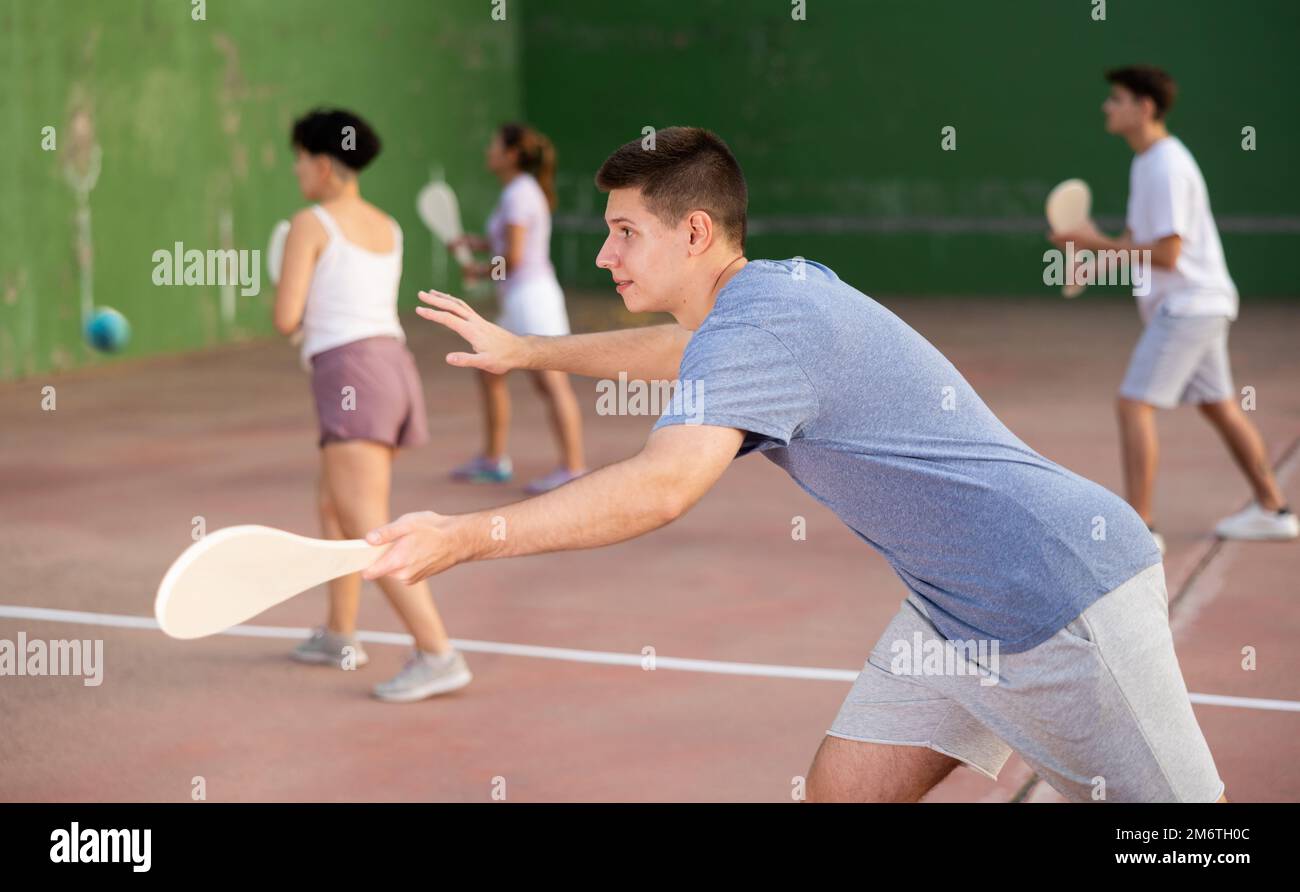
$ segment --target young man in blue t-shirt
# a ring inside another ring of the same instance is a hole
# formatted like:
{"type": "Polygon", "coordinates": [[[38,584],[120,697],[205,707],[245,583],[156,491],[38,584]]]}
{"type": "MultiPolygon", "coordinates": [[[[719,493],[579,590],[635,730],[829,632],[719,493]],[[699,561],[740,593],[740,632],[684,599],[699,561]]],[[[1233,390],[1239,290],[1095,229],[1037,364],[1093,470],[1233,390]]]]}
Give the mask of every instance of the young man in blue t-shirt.
{"type": "Polygon", "coordinates": [[[610,545],[674,521],[702,497],[737,456],[761,451],[889,561],[909,594],[879,640],[818,750],[806,781],[809,800],[914,801],[961,763],[994,779],[1013,749],[1067,798],[1130,801],[1216,801],[1224,790],[1192,710],[1173,648],[1160,554],[1145,524],[1121,498],[1035,453],[998,420],[949,361],[903,321],[816,262],[745,259],[746,185],[735,158],[719,137],[694,127],[659,130],[653,149],[629,142],[608,158],[595,179],[607,193],[608,236],[598,256],[631,312],[670,312],[677,324],[554,338],[519,338],[483,320],[461,300],[430,293],[420,314],[461,334],[475,351],[449,354],[449,364],[500,373],[515,368],[551,368],[599,378],[676,379],[679,398],[659,419],[640,453],[534,499],[467,515],[411,514],[371,534],[372,543],[396,543],[366,574],[415,581],[466,561],[610,545]],[[494,538],[494,516],[503,518],[510,535],[494,538]]]}

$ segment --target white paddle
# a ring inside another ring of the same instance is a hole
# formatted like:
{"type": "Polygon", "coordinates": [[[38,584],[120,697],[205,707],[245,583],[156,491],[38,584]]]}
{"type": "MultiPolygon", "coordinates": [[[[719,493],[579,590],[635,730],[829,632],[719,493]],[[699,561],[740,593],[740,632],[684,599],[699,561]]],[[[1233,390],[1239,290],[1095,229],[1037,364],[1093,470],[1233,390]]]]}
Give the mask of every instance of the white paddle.
{"type": "MultiPolygon", "coordinates": [[[[1087,183],[1080,179],[1070,179],[1062,182],[1052,189],[1047,198],[1045,209],[1047,219],[1053,233],[1066,233],[1079,229],[1089,221],[1091,206],[1091,193],[1087,183]]],[[[1071,283],[1062,286],[1062,296],[1068,298],[1073,298],[1082,293],[1086,285],[1071,283]]]]}
{"type": "MultiPolygon", "coordinates": [[[[278,285],[282,269],[285,246],[291,226],[290,222],[286,220],[280,220],[273,228],[269,241],[266,255],[268,272],[273,285],[278,285]]],[[[303,342],[304,334],[300,328],[288,337],[290,345],[297,347],[303,342]]],[[[310,365],[303,363],[304,369],[310,371],[310,365]]]]}
{"type": "Polygon", "coordinates": [[[259,525],[240,525],[214,531],[187,548],[170,567],[159,586],[155,602],[155,615],[163,631],[173,638],[190,639],[216,634],[253,617],[303,591],[333,579],[362,570],[375,561],[389,546],[371,546],[363,540],[318,540],[259,525]]]}
{"type": "Polygon", "coordinates": [[[286,220],[280,220],[273,228],[270,238],[267,251],[267,267],[272,284],[278,285],[282,268],[285,245],[291,226],[290,222],[286,220]]]}
{"type": "MultiPolygon", "coordinates": [[[[458,201],[452,188],[446,182],[434,181],[425,186],[417,196],[417,210],[423,222],[444,245],[449,245],[464,235],[458,201]]],[[[473,255],[467,244],[461,243],[453,250],[456,260],[463,266],[473,264],[473,255]]]]}

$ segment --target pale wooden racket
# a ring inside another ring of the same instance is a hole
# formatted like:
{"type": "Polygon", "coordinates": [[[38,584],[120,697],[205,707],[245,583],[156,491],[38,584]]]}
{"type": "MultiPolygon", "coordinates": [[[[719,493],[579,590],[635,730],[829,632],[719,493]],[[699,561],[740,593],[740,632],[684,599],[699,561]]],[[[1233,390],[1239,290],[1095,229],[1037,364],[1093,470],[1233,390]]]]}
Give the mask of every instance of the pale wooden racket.
{"type": "MultiPolygon", "coordinates": [[[[426,185],[417,196],[417,210],[422,221],[444,245],[449,245],[464,235],[458,201],[455,192],[446,182],[435,181],[426,185]]],[[[466,266],[473,263],[473,255],[467,244],[462,243],[452,250],[460,266],[466,266]]]]}
{"type": "Polygon", "coordinates": [[[318,540],[259,525],[240,525],[214,531],[187,548],[168,569],[157,591],[154,613],[163,631],[173,638],[190,639],[216,634],[253,617],[309,588],[366,568],[390,546],[372,546],[363,540],[318,540]]]}
{"type": "Polygon", "coordinates": [[[272,284],[278,285],[281,274],[285,245],[291,226],[290,222],[286,220],[281,220],[274,225],[269,241],[267,252],[267,267],[272,284]]]}
{"type": "MultiPolygon", "coordinates": [[[[1091,209],[1091,192],[1086,182],[1077,178],[1064,181],[1053,188],[1047,197],[1045,209],[1047,219],[1053,233],[1058,234],[1070,232],[1081,228],[1089,222],[1091,209]]],[[[1072,283],[1062,286],[1062,295],[1067,298],[1075,298],[1084,291],[1085,285],[1072,283]]]]}

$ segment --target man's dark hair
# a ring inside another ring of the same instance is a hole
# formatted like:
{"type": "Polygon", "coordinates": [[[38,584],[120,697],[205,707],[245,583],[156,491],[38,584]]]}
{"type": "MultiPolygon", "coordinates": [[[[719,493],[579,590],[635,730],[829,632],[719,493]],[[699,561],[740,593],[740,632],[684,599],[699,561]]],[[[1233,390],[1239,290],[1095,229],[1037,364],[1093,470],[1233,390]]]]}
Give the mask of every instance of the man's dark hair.
{"type": "Polygon", "coordinates": [[[291,146],[299,147],[312,154],[330,156],[355,172],[361,171],[379,155],[382,145],[374,129],[359,116],[346,110],[317,108],[309,112],[294,123],[291,135],[291,146]]]}
{"type": "Polygon", "coordinates": [[[641,140],[633,140],[620,147],[605,160],[595,177],[595,184],[603,193],[619,188],[639,188],[648,209],[665,224],[675,227],[691,210],[704,210],[727,237],[743,250],[747,231],[747,186],[738,162],[724,141],[708,130],[692,127],[669,127],[654,133],[654,149],[644,148],[641,140]]]}
{"type": "Polygon", "coordinates": [[[1105,77],[1109,83],[1123,86],[1136,96],[1151,98],[1155,105],[1155,119],[1163,119],[1173,105],[1177,94],[1177,84],[1167,73],[1158,67],[1145,65],[1137,65],[1113,69],[1106,72],[1105,77]]]}

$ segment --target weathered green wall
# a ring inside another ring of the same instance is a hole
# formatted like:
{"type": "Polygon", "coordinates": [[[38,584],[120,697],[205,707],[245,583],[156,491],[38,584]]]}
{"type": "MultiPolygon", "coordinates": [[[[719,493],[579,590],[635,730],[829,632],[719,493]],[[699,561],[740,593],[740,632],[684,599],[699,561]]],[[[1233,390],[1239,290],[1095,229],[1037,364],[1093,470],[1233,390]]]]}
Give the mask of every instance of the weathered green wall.
{"type": "Polygon", "coordinates": [[[202,250],[223,248],[222,217],[229,215],[229,247],[264,250],[273,224],[304,205],[292,175],[287,131],[293,118],[316,103],[351,107],[369,119],[385,140],[385,151],[361,181],[367,197],[396,216],[407,235],[403,303],[432,280],[430,235],[415,213],[414,197],[436,163],[460,189],[467,219],[480,220],[497,196],[492,179],[483,172],[483,149],[496,123],[519,115],[516,20],[495,21],[483,0],[324,2],[320,0],[207,0],[205,22],[191,19],[191,0],[0,0],[0,303],[0,380],[107,360],[91,352],[80,336],[76,202],[62,170],[76,154],[70,123],[79,108],[89,112],[103,167],[91,195],[94,303],[123,311],[134,328],[128,355],[193,349],[230,339],[269,333],[273,288],[263,275],[261,295],[237,298],[233,320],[223,320],[219,287],[157,287],[152,283],[153,252],[178,242],[202,250]],[[57,127],[58,149],[42,151],[41,127],[57,127]]]}
{"type": "Polygon", "coordinates": [[[608,276],[593,268],[604,201],[590,180],[607,153],[648,126],[691,123],[714,129],[732,143],[751,185],[751,256],[807,256],[827,263],[867,293],[1048,294],[1041,282],[1042,200],[1053,182],[1074,175],[1091,181],[1102,219],[1122,216],[1130,153],[1101,130],[1102,68],[1136,60],[1163,64],[1179,78],[1183,95],[1170,123],[1196,155],[1208,180],[1233,275],[1245,295],[1297,295],[1293,258],[1300,245],[1300,124],[1295,115],[1300,77],[1300,4],[1285,0],[1224,4],[1208,0],[1110,0],[1105,21],[1093,21],[1088,0],[807,0],[807,21],[792,21],[790,0],[508,0],[506,21],[494,21],[492,0],[207,0],[207,21],[192,21],[190,0],[0,0],[0,375],[2,379],[103,361],[80,338],[76,202],[62,170],[78,154],[70,124],[78,108],[89,111],[104,162],[91,198],[95,303],[124,311],[135,329],[128,356],[198,348],[234,338],[268,334],[271,293],[237,298],[233,320],[223,320],[219,288],[153,286],[153,252],[181,240],[187,248],[222,248],[222,217],[230,219],[229,247],[264,250],[272,224],[301,206],[285,141],[292,117],[314,104],[349,105],[371,119],[387,143],[385,153],[362,180],[367,196],[397,216],[407,234],[405,306],[419,286],[451,282],[434,274],[429,235],[414,213],[413,197],[437,163],[460,193],[467,225],[478,230],[498,191],[481,160],[493,125],[522,116],[552,136],[560,153],[560,202],[553,253],[565,284],[608,287],[608,276]],[[940,151],[940,128],[957,127],[957,152],[940,151]],[[41,127],[58,127],[59,150],[41,150],[41,127]],[[1258,128],[1258,151],[1241,151],[1241,127],[1258,128]]]}
{"type": "Polygon", "coordinates": [[[808,0],[806,21],[792,21],[790,0],[658,0],[652,3],[531,2],[524,7],[524,90],[527,115],[555,138],[562,159],[561,210],[571,215],[556,232],[555,259],[568,283],[608,284],[592,264],[603,233],[591,231],[605,203],[590,179],[607,153],[651,125],[693,124],[715,130],[731,144],[748,176],[754,233],[749,256],[807,256],[827,263],[868,293],[1049,293],[1042,283],[1042,202],[1053,183],[1077,175],[1093,184],[1098,214],[1117,223],[1123,214],[1131,153],[1124,143],[1102,131],[1103,69],[1139,61],[1163,65],[1179,80],[1183,94],[1170,125],[1196,155],[1207,179],[1232,272],[1244,294],[1300,294],[1300,281],[1286,258],[1300,253],[1300,124],[1296,112],[1300,90],[1300,4],[1290,0],[1223,3],[1216,0],[1109,0],[1105,21],[1093,21],[1089,0],[808,0]],[[940,130],[947,124],[957,127],[957,151],[940,151],[940,130]],[[1258,129],[1258,151],[1241,151],[1241,129],[1248,124],[1258,129]]]}

